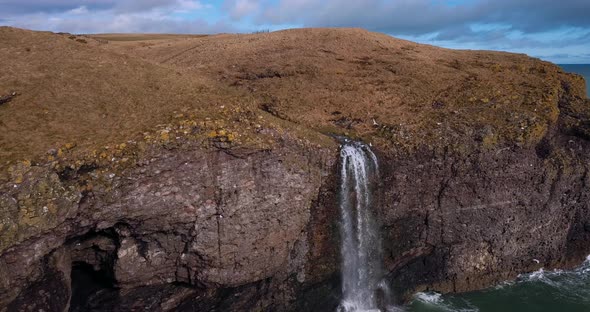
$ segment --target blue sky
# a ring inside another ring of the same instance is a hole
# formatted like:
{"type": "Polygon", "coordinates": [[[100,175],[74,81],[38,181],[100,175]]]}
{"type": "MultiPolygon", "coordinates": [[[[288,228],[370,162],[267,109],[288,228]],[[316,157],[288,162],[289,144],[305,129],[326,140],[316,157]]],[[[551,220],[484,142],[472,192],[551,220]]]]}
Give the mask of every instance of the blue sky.
{"type": "Polygon", "coordinates": [[[376,0],[356,1],[352,0],[169,0],[0,0],[0,24],[32,29],[82,33],[123,32],[164,33],[190,33],[251,32],[261,30],[275,30],[298,27],[360,27],[419,42],[453,48],[503,50],[524,53],[558,63],[590,63],[590,0],[376,0]]]}

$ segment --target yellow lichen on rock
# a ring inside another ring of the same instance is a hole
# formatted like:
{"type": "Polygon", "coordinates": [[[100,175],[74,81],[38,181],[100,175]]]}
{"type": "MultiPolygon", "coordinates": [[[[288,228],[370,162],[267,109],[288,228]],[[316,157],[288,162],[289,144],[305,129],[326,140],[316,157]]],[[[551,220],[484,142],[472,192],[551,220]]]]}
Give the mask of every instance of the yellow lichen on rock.
{"type": "Polygon", "coordinates": [[[9,196],[0,196],[0,211],[4,211],[0,216],[0,253],[7,247],[51,229],[61,223],[75,211],[80,198],[80,194],[77,188],[72,186],[64,186],[57,175],[48,167],[31,166],[30,161],[23,161],[18,163],[9,170],[13,176],[19,182],[18,187],[7,189],[9,196]],[[21,181],[22,177],[26,177],[21,181]]]}
{"type": "Polygon", "coordinates": [[[170,140],[170,135],[168,130],[161,130],[160,133],[159,137],[161,141],[166,142],[170,140]]]}
{"type": "Polygon", "coordinates": [[[491,149],[496,147],[498,143],[498,140],[497,135],[491,134],[487,134],[489,135],[485,135],[482,140],[483,147],[487,149],[491,149]]]}

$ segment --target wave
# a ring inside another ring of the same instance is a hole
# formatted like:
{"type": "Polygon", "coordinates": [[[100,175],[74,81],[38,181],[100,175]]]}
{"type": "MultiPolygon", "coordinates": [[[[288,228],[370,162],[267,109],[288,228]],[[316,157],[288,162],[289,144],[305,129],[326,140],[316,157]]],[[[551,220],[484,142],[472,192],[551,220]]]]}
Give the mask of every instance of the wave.
{"type": "Polygon", "coordinates": [[[573,270],[547,270],[543,269],[530,273],[519,275],[516,280],[503,283],[485,290],[461,294],[454,294],[444,295],[434,292],[422,292],[415,294],[413,302],[407,307],[406,312],[504,312],[517,311],[521,312],[528,311],[544,312],[563,311],[573,312],[582,311],[590,311],[590,255],[580,267],[573,270]]]}
{"type": "Polygon", "coordinates": [[[454,312],[479,312],[478,308],[474,306],[461,307],[456,304],[458,303],[447,302],[444,298],[442,294],[434,292],[420,292],[414,295],[414,301],[410,307],[409,311],[413,311],[454,312]]]}

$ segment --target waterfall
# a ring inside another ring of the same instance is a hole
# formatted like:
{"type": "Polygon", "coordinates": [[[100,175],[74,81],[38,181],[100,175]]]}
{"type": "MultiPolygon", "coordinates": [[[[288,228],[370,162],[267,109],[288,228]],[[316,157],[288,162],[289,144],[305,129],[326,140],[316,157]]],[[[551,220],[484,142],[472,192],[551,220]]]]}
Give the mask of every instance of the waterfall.
{"type": "Polygon", "coordinates": [[[378,177],[379,173],[377,158],[368,146],[362,143],[346,141],[342,146],[340,154],[341,160],[341,186],[340,193],[341,225],[342,289],[343,297],[338,310],[339,312],[382,311],[388,310],[389,289],[383,277],[382,261],[382,252],[378,226],[372,216],[371,208],[372,200],[371,183],[378,177]]]}

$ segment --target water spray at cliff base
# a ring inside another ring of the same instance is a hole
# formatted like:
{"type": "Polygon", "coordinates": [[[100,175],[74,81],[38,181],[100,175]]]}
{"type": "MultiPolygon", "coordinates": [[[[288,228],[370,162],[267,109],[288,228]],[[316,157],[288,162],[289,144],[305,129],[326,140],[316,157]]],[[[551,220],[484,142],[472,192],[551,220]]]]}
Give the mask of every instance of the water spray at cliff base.
{"type": "Polygon", "coordinates": [[[342,146],[340,154],[341,162],[341,181],[340,198],[341,220],[342,292],[343,297],[338,308],[338,312],[377,312],[392,311],[396,310],[391,303],[392,296],[384,276],[384,271],[382,267],[382,251],[378,225],[372,215],[372,186],[379,177],[378,159],[368,146],[359,142],[345,141],[342,146]]]}

